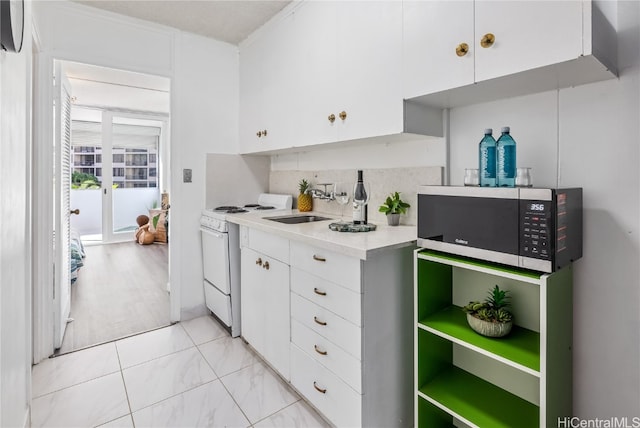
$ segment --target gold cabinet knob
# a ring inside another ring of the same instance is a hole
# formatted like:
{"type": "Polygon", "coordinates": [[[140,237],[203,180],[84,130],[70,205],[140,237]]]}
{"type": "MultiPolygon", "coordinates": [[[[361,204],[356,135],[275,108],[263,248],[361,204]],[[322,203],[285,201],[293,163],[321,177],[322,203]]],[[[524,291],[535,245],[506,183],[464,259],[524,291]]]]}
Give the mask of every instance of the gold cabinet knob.
{"type": "Polygon", "coordinates": [[[263,268],[267,270],[269,270],[270,266],[268,261],[265,261],[263,265],[263,268]]]}
{"type": "Polygon", "coordinates": [[[330,123],[334,123],[335,119],[336,118],[334,114],[333,113],[328,116],[328,119],[330,123]]]}
{"type": "Polygon", "coordinates": [[[344,121],[346,119],[347,115],[348,114],[344,111],[340,112],[339,115],[340,119],[344,121]]]}
{"type": "Polygon", "coordinates": [[[256,265],[262,266],[263,263],[261,258],[258,258],[255,263],[256,263],[256,265]]]}
{"type": "Polygon", "coordinates": [[[457,56],[461,57],[464,56],[468,53],[469,49],[469,47],[467,43],[460,43],[456,48],[456,52],[457,56]]]}
{"type": "Polygon", "coordinates": [[[266,129],[262,131],[262,136],[266,137],[267,135],[267,131],[266,129]]]}
{"type": "Polygon", "coordinates": [[[76,210],[70,210],[70,214],[80,215],[78,214],[80,214],[80,210],[78,209],[74,209],[76,210]]]}
{"type": "Polygon", "coordinates": [[[256,134],[259,139],[262,135],[262,131],[258,131],[256,134]]]}
{"type": "Polygon", "coordinates": [[[489,48],[490,47],[494,44],[495,40],[495,36],[491,33],[486,33],[482,38],[480,42],[481,47],[485,48],[489,48]]]}

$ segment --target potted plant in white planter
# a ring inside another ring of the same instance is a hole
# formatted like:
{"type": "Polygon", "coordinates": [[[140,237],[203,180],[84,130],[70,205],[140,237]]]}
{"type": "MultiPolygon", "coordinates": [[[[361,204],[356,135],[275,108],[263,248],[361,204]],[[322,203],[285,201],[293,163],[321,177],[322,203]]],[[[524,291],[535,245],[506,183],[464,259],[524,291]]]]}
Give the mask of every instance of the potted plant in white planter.
{"type": "Polygon", "coordinates": [[[483,303],[475,301],[471,302],[461,309],[467,313],[467,322],[472,329],[483,336],[492,337],[499,337],[506,336],[511,330],[513,323],[513,316],[509,309],[509,300],[508,291],[501,290],[497,284],[489,293],[489,295],[483,303]]]}
{"type": "Polygon", "coordinates": [[[401,200],[399,192],[394,192],[387,197],[385,203],[379,207],[379,212],[385,213],[387,217],[388,224],[391,226],[395,226],[399,225],[400,214],[405,214],[407,209],[411,205],[401,200]]]}

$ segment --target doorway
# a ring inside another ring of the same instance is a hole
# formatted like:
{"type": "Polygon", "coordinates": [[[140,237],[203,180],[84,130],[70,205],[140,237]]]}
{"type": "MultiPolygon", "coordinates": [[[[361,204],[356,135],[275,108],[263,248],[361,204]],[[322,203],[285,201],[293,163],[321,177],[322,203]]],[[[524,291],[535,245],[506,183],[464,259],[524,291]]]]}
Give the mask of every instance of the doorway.
{"type": "MultiPolygon", "coordinates": [[[[160,209],[162,195],[167,197],[170,191],[168,168],[169,140],[169,79],[73,62],[52,60],[55,82],[68,81],[71,122],[65,127],[58,124],[60,118],[54,113],[53,120],[56,136],[59,129],[66,129],[69,147],[64,151],[65,139],[56,138],[53,151],[54,193],[52,204],[56,206],[52,228],[53,236],[63,236],[67,230],[68,242],[53,239],[54,288],[51,303],[54,315],[52,322],[53,345],[46,355],[64,353],[168,325],[171,321],[168,276],[168,260],[169,254],[165,224],[160,224],[165,232],[162,238],[144,247],[133,240],[142,216],[152,217],[150,210],[160,209]],[[68,185],[58,178],[66,171],[68,185]],[[67,271],[66,262],[70,270],[69,276],[60,274],[67,271]]],[[[34,360],[38,360],[37,344],[47,344],[46,309],[38,314],[43,316],[41,338],[34,330],[34,360]]],[[[41,359],[47,346],[39,352],[41,359]]],[[[164,209],[163,219],[169,214],[164,209]]],[[[54,95],[58,92],[54,83],[54,95]]]]}

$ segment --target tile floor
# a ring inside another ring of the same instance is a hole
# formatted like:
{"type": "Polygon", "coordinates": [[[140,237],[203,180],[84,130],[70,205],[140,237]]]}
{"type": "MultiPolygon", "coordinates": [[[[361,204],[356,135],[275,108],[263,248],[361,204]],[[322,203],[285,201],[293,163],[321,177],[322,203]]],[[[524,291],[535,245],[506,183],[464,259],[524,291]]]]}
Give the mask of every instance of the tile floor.
{"type": "Polygon", "coordinates": [[[225,427],[324,427],[329,425],[247,347],[240,338],[232,339],[211,317],[205,316],[157,330],[43,361],[33,368],[32,427],[225,427]]]}

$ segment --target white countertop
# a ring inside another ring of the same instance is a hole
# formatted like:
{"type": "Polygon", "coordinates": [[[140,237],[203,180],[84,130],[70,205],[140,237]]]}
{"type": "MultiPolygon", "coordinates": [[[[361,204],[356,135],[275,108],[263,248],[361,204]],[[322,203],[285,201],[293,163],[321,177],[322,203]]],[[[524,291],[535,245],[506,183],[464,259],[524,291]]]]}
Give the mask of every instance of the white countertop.
{"type": "Polygon", "coordinates": [[[297,210],[279,210],[277,211],[257,211],[235,214],[227,214],[226,218],[229,222],[268,232],[288,239],[302,242],[322,248],[364,260],[375,253],[391,249],[415,245],[417,234],[415,226],[389,226],[385,224],[376,223],[377,230],[369,232],[340,232],[329,230],[328,225],[333,222],[340,221],[339,217],[319,212],[307,212],[301,213],[297,210]],[[314,215],[331,218],[328,220],[296,224],[286,224],[266,219],[268,217],[285,216],[288,215],[314,215]]]}

